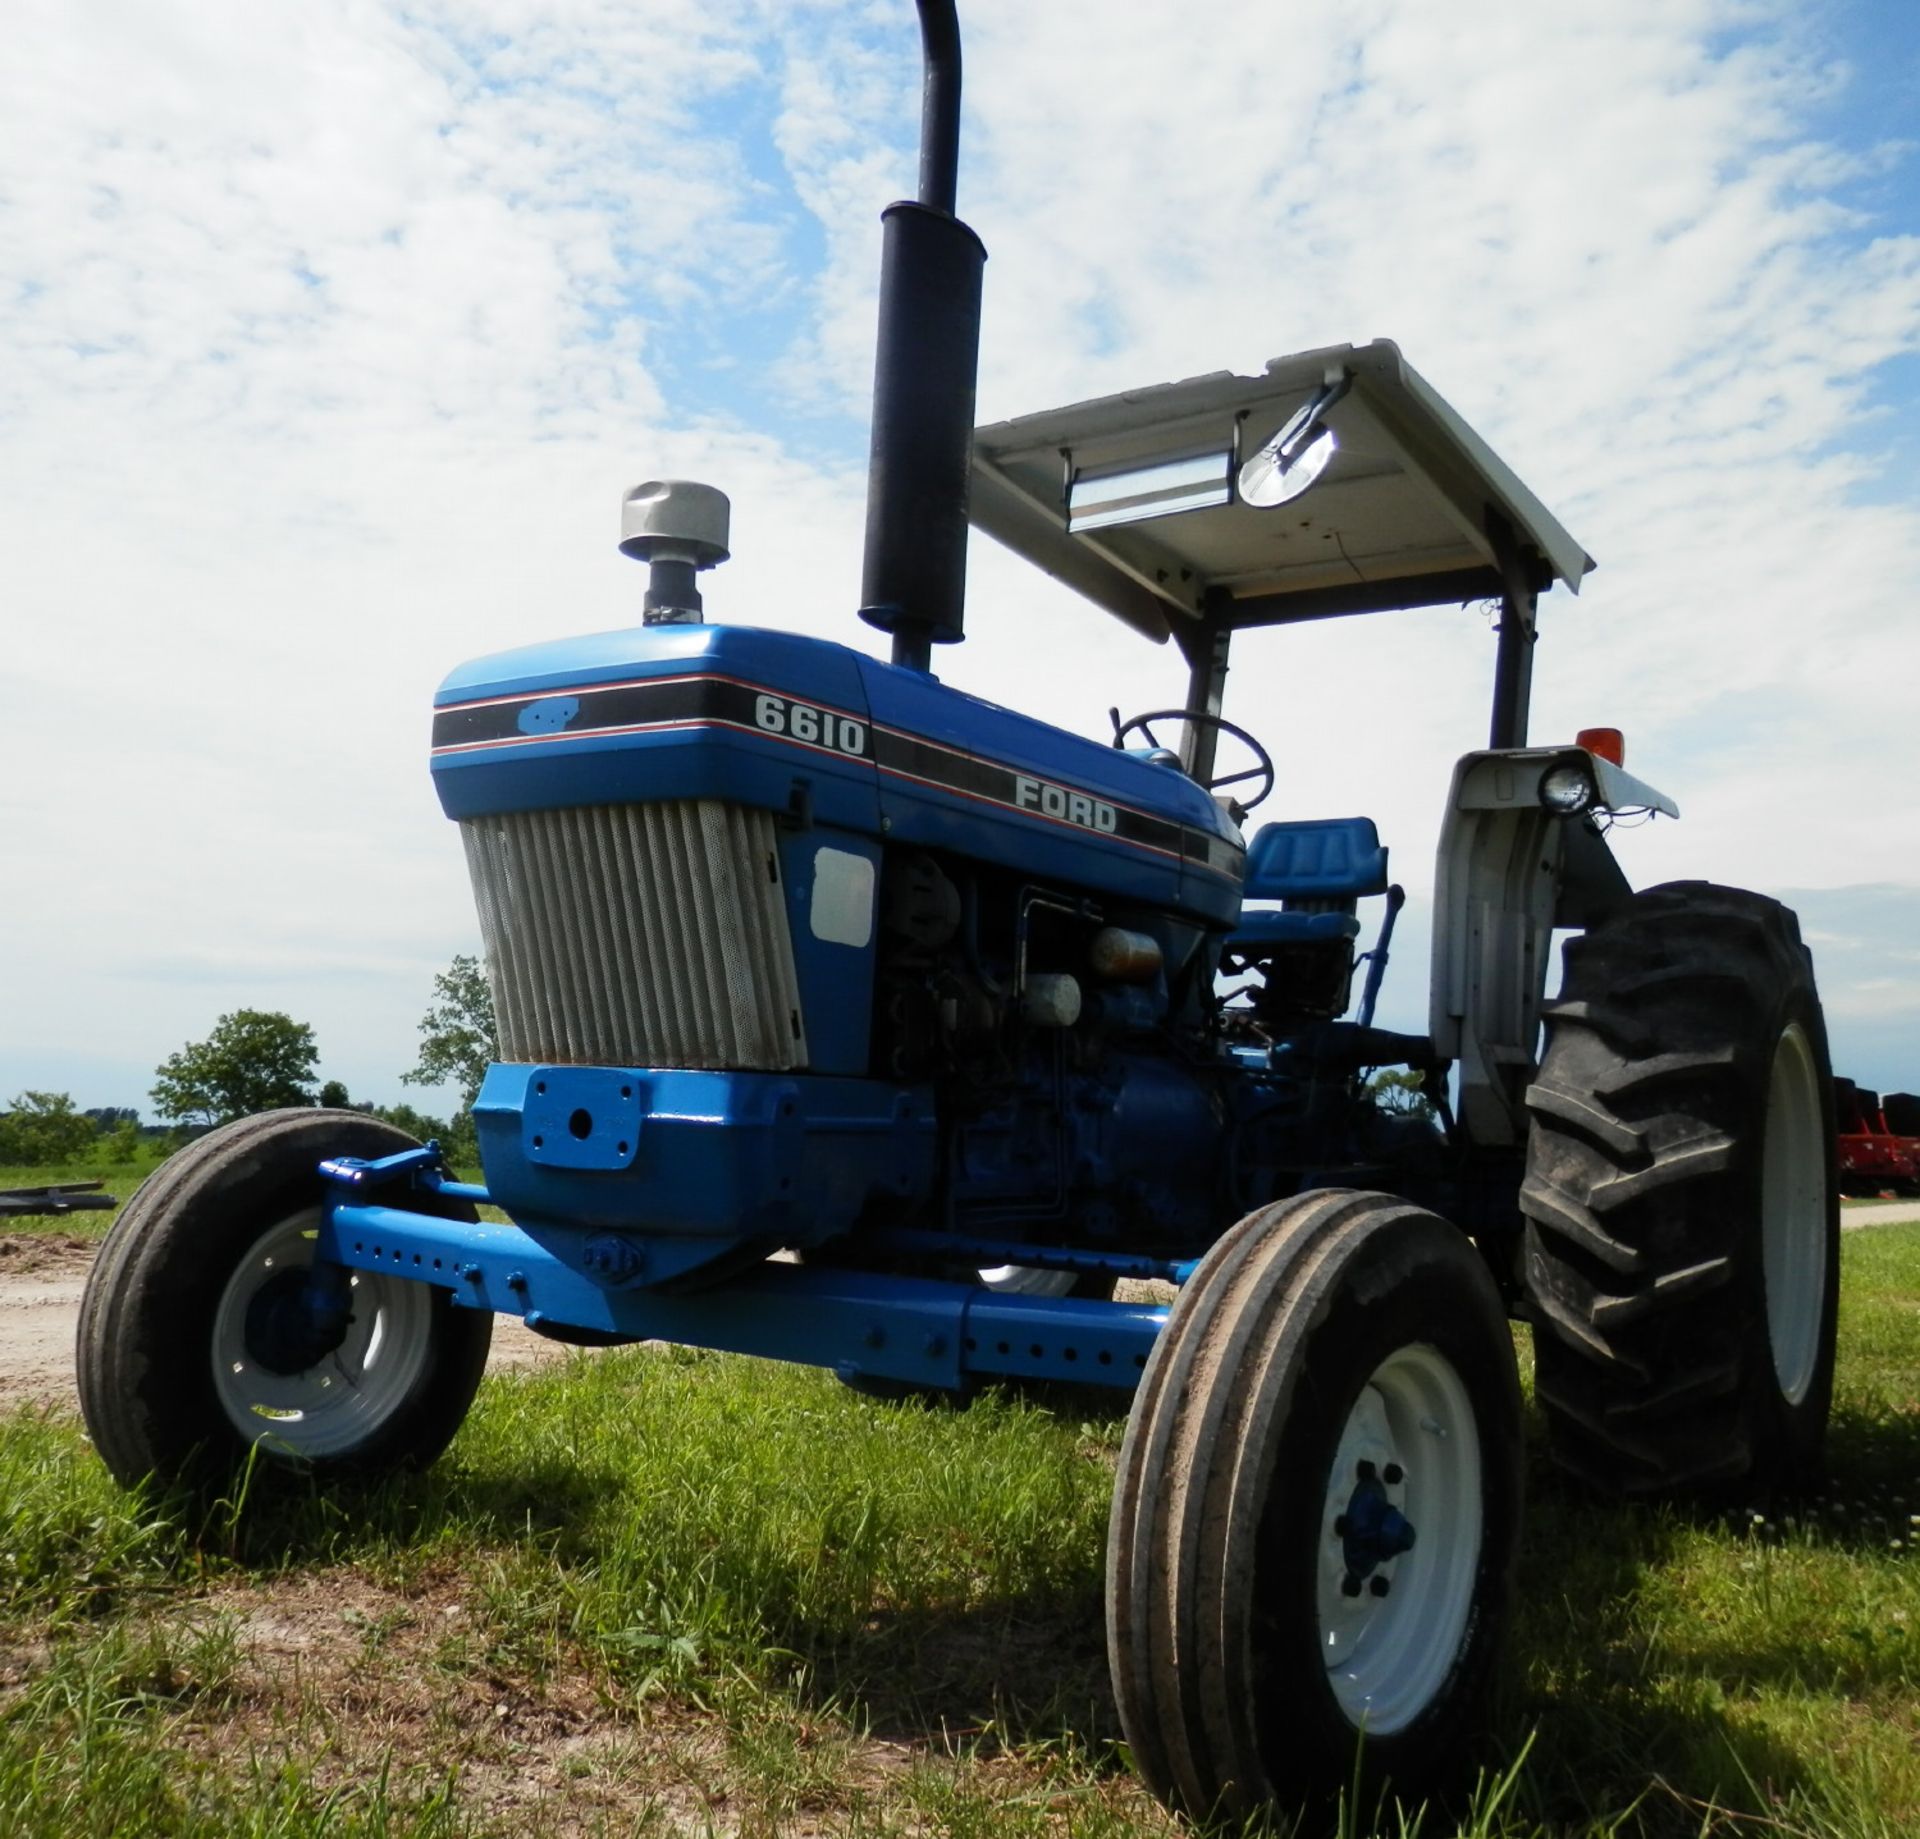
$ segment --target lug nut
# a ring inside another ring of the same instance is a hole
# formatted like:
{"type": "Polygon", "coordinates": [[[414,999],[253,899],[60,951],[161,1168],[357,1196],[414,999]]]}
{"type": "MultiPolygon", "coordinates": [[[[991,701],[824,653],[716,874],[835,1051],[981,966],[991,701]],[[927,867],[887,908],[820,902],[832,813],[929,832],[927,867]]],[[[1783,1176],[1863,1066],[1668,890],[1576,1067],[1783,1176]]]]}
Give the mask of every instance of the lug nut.
{"type": "Polygon", "coordinates": [[[1357,1472],[1359,1479],[1363,1481],[1373,1479],[1376,1474],[1375,1465],[1369,1460],[1360,1460],[1357,1465],[1357,1472]]]}
{"type": "Polygon", "coordinates": [[[1383,1576],[1376,1576],[1370,1580],[1369,1587],[1373,1596],[1377,1598],[1384,1598],[1389,1594],[1391,1587],[1390,1580],[1383,1576]]]}
{"type": "Polygon", "coordinates": [[[1350,1598],[1360,1596],[1362,1587],[1361,1580],[1350,1573],[1343,1578],[1340,1586],[1342,1594],[1350,1598]]]}
{"type": "Polygon", "coordinates": [[[1389,1485],[1397,1485],[1404,1480],[1404,1470],[1396,1463],[1388,1463],[1383,1472],[1383,1479],[1389,1485]]]}
{"type": "Polygon", "coordinates": [[[1349,1520],[1345,1514],[1339,1516],[1334,1520],[1332,1530],[1336,1537],[1343,1538],[1347,1535],[1349,1528],[1349,1520]]]}

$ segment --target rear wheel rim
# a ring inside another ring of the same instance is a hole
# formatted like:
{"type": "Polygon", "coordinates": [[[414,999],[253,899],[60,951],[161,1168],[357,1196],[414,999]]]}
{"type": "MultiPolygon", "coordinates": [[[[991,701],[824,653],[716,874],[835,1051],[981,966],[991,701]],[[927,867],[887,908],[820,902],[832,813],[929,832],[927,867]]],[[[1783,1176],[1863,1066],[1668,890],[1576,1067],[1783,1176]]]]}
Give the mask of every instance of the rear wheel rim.
{"type": "Polygon", "coordinates": [[[977,1280],[980,1286],[1000,1294],[1026,1295],[1047,1298],[1059,1298],[1072,1294],[1079,1274],[1071,1270],[1054,1270],[1033,1266],[1008,1264],[978,1269],[977,1280]]]}
{"type": "Polygon", "coordinates": [[[302,1461],[342,1456],[369,1442],[415,1393],[430,1358],[432,1293],[425,1285],[375,1272],[355,1272],[350,1277],[352,1315],[340,1345],[301,1372],[274,1373],[256,1359],[246,1340],[248,1309],[257,1293],[290,1268],[312,1265],[322,1213],[317,1205],[290,1215],[264,1230],[234,1267],[215,1309],[211,1353],[215,1393],[227,1418],[244,1440],[302,1461]]]}
{"type": "Polygon", "coordinates": [[[1483,1534],[1483,1476],[1478,1426],[1466,1386],[1447,1357],[1423,1342],[1402,1347],[1380,1364],[1363,1387],[1343,1426],[1327,1482],[1316,1575],[1319,1647],[1329,1687],[1346,1719],[1372,1737],[1391,1735],[1415,1721],[1440,1694],[1465,1639],[1475,1596],[1483,1534]],[[1345,1591],[1350,1569],[1345,1528],[1356,1488],[1369,1472],[1380,1479],[1388,1499],[1416,1530],[1412,1548],[1375,1566],[1354,1596],[1345,1591]],[[1387,1595],[1374,1595],[1375,1579],[1387,1583],[1387,1595]]]}
{"type": "Polygon", "coordinates": [[[1828,1203],[1825,1178],[1826,1152],[1818,1074],[1811,1043],[1800,1023],[1785,1029],[1774,1053],[1769,1081],[1761,1185],[1762,1272],[1771,1355],[1778,1384],[1788,1403],[1797,1406],[1809,1394],[1818,1365],[1826,1298],[1828,1203]]]}

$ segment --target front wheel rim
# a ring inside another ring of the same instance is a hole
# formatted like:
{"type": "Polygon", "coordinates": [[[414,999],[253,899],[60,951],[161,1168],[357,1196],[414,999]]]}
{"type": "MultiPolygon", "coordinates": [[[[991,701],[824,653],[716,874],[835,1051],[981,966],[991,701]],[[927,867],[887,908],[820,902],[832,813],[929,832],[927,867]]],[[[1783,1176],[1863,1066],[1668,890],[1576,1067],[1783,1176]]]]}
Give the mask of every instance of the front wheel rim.
{"type": "Polygon", "coordinates": [[[340,1344],[309,1367],[293,1373],[275,1373],[257,1359],[247,1340],[248,1312],[258,1292],[289,1269],[312,1264],[322,1215],[317,1205],[287,1216],[262,1232],[236,1264],[215,1308],[211,1350],[214,1391],[225,1416],[244,1441],[297,1460],[312,1461],[348,1454],[373,1439],[415,1393],[430,1358],[432,1295],[427,1285],[374,1272],[354,1272],[350,1278],[351,1316],[340,1344]]]}
{"type": "Polygon", "coordinates": [[[1801,1025],[1793,1022],[1783,1032],[1773,1057],[1769,1081],[1761,1178],[1762,1274],[1770,1349],[1777,1381],[1788,1404],[1797,1406],[1809,1395],[1818,1365],[1827,1280],[1828,1199],[1825,1178],[1827,1149],[1818,1073],[1810,1040],[1801,1025]]]}
{"type": "Polygon", "coordinates": [[[1349,1723],[1375,1737],[1390,1735],[1417,1720],[1441,1690],[1466,1635],[1476,1591],[1483,1537],[1483,1483],[1480,1438],[1470,1396],[1455,1367],[1436,1347],[1422,1343],[1399,1348],[1368,1377],[1345,1421],[1327,1480],[1316,1569],[1319,1648],[1329,1687],[1349,1723]],[[1411,1548],[1370,1562],[1354,1595],[1350,1534],[1356,1491],[1378,1491],[1414,1531],[1411,1548]]]}

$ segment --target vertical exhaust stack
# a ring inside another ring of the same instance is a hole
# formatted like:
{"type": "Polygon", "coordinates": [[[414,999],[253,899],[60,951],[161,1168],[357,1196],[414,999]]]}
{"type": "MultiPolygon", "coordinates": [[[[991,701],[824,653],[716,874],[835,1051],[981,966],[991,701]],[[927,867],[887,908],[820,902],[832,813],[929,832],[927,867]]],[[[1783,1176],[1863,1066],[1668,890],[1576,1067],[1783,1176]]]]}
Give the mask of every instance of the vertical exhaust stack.
{"type": "Polygon", "coordinates": [[[954,0],[917,0],[925,66],[918,201],[897,201],[885,211],[862,594],[860,618],[893,635],[892,662],[925,672],[934,645],[963,639],[968,488],[976,384],[984,245],[955,215],[962,59],[954,0]]]}

